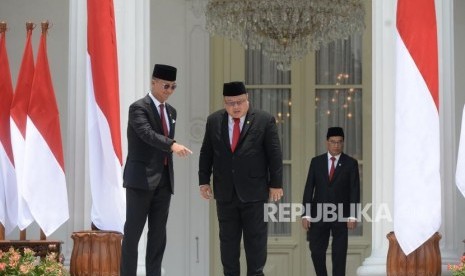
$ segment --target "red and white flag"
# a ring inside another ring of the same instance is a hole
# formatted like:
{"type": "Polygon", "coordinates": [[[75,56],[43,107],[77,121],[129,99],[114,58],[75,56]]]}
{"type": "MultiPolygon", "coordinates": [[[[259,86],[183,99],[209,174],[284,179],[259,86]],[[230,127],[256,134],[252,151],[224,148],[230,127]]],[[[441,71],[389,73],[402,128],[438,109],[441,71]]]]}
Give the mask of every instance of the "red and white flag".
{"type": "Polygon", "coordinates": [[[394,229],[398,242],[406,256],[427,241],[439,228],[441,223],[441,199],[440,154],[439,103],[438,72],[438,50],[435,5],[433,0],[398,0],[397,5],[396,83],[395,106],[395,149],[394,182],[394,229]]]}
{"type": "Polygon", "coordinates": [[[15,164],[15,168],[17,180],[18,194],[18,226],[20,230],[23,230],[29,226],[34,220],[26,201],[23,196],[25,188],[23,180],[24,156],[26,133],[27,114],[33,78],[34,76],[34,64],[31,40],[33,27],[33,23],[27,23],[27,36],[21,65],[14,94],[10,112],[10,119],[11,139],[15,164]]]}
{"type": "Polygon", "coordinates": [[[46,49],[46,40],[48,24],[43,23],[35,71],[31,92],[26,129],[26,137],[24,163],[24,176],[23,180],[25,186],[24,197],[28,204],[34,218],[46,236],[51,235],[61,225],[68,220],[69,216],[66,183],[64,169],[64,163],[59,116],[59,111],[56,102],[48,61],[46,49]]]}
{"type": "Polygon", "coordinates": [[[91,219],[95,226],[102,230],[110,230],[123,232],[125,217],[125,194],[122,185],[122,162],[119,94],[118,67],[114,9],[112,0],[87,0],[88,31],[87,86],[88,128],[89,150],[89,170],[92,199],[91,219]]]}
{"type": "Polygon", "coordinates": [[[459,146],[457,162],[456,173],[456,184],[458,188],[461,192],[464,197],[465,197],[465,105],[464,107],[462,117],[461,132],[459,146]]]}
{"type": "Polygon", "coordinates": [[[5,233],[8,234],[16,227],[17,223],[18,206],[17,199],[17,188],[13,155],[10,136],[10,108],[13,97],[13,89],[6,46],[6,33],[3,28],[0,35],[0,120],[0,222],[5,228],[5,233]]]}

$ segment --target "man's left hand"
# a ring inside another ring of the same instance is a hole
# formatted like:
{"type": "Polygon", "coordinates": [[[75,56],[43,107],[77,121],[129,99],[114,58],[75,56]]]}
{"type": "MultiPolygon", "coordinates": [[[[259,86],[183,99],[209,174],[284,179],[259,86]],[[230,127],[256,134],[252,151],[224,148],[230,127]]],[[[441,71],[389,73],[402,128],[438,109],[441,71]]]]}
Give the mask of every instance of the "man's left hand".
{"type": "Polygon", "coordinates": [[[347,222],[347,228],[350,230],[352,230],[356,228],[357,222],[355,219],[351,219],[349,218],[347,222]]]}

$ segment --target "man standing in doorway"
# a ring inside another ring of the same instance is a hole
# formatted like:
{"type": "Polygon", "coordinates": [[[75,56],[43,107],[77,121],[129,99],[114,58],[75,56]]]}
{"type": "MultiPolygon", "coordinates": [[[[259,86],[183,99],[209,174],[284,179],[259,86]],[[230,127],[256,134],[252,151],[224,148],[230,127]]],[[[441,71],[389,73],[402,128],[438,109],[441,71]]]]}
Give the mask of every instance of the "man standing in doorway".
{"type": "Polygon", "coordinates": [[[358,164],[357,160],[343,153],[344,133],[341,127],[330,127],[327,132],[327,152],[312,159],[309,169],[303,198],[304,212],[302,220],[302,226],[306,230],[313,263],[317,276],[327,276],[326,261],[326,252],[328,247],[330,234],[332,235],[332,248],[333,276],[344,276],[345,272],[348,243],[348,230],[356,229],[356,216],[357,205],[360,201],[360,185],[358,164]],[[343,214],[343,217],[338,217],[338,214],[343,214]]]}

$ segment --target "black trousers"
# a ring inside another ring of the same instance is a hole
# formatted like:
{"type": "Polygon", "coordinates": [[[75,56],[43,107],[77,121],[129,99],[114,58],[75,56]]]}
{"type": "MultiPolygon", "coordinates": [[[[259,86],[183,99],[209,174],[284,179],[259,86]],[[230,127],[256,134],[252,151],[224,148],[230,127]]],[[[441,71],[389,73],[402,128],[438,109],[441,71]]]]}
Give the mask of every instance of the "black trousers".
{"type": "Polygon", "coordinates": [[[148,226],[146,254],[146,276],[161,276],[161,265],[166,245],[166,225],[168,217],[171,195],[172,195],[168,169],[165,168],[160,184],[155,190],[150,190],[126,189],[126,220],[124,228],[124,235],[122,245],[121,268],[121,276],[136,276],[137,272],[138,248],[139,241],[146,222],[148,219],[148,226]]]}
{"type": "Polygon", "coordinates": [[[345,276],[346,263],[348,243],[348,231],[346,222],[316,222],[311,224],[308,234],[309,247],[311,252],[311,256],[317,276],[328,276],[326,265],[326,252],[328,247],[330,235],[331,234],[333,238],[332,241],[332,254],[333,276],[345,276]]]}
{"type": "Polygon", "coordinates": [[[264,201],[248,203],[241,202],[235,195],[231,202],[217,202],[217,211],[219,223],[219,230],[221,259],[225,276],[240,276],[240,245],[242,234],[244,237],[244,246],[246,255],[247,267],[247,276],[259,276],[263,275],[263,269],[265,265],[267,256],[267,223],[264,219],[264,201]]]}

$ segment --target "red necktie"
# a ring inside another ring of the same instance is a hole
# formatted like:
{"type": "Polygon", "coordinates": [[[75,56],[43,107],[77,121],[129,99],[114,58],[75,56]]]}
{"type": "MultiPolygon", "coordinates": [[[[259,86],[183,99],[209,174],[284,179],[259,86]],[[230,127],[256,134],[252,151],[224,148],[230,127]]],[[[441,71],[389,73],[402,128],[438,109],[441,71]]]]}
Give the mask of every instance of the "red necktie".
{"type": "MultiPolygon", "coordinates": [[[[165,118],[164,105],[165,104],[161,104],[159,105],[160,109],[160,115],[163,131],[164,135],[167,136],[168,136],[169,133],[168,130],[165,118]]],[[[166,165],[168,164],[168,160],[167,156],[165,156],[164,163],[164,165],[166,165]]]]}
{"type": "Polygon", "coordinates": [[[240,119],[238,118],[233,118],[234,122],[233,132],[232,139],[231,148],[232,152],[234,152],[238,142],[240,134],[240,119]]]}
{"type": "Polygon", "coordinates": [[[335,168],[335,162],[336,158],[334,156],[330,158],[332,162],[331,165],[329,175],[329,180],[331,181],[334,174],[335,168]]]}

